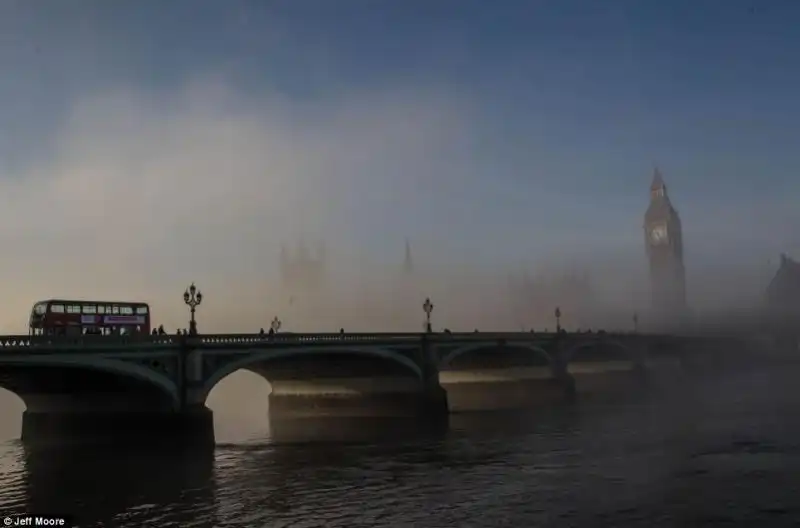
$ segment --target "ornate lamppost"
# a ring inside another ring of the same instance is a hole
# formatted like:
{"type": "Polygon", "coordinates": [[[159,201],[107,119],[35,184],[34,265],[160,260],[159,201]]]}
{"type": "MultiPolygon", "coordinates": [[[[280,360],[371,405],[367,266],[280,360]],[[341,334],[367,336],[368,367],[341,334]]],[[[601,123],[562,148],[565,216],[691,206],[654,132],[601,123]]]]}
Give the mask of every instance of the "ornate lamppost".
{"type": "Polygon", "coordinates": [[[424,303],[422,307],[426,315],[426,333],[432,333],[431,318],[431,314],[434,308],[433,304],[430,300],[430,298],[426,298],[424,303]]]}
{"type": "Polygon", "coordinates": [[[276,316],[272,321],[270,325],[270,327],[273,333],[278,333],[282,325],[282,323],[280,319],[276,316]]]}
{"type": "Polygon", "coordinates": [[[633,320],[634,332],[635,333],[639,332],[638,331],[638,323],[639,319],[638,317],[638,313],[634,312],[632,320],[633,320]]]}
{"type": "Polygon", "coordinates": [[[193,282],[188,289],[184,293],[184,301],[187,306],[189,306],[190,312],[190,324],[189,331],[190,335],[197,335],[197,327],[195,317],[196,307],[201,304],[203,297],[201,292],[196,287],[193,282]]]}
{"type": "Polygon", "coordinates": [[[561,311],[559,307],[556,307],[554,313],[556,320],[556,332],[557,334],[561,332],[560,317],[561,319],[561,311]]]}

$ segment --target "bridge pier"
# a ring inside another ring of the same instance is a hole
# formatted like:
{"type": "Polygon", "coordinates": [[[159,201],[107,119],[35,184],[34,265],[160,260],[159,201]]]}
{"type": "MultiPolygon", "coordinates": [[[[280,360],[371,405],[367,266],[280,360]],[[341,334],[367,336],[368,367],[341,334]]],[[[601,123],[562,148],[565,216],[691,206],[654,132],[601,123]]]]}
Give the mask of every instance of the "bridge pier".
{"type": "Polygon", "coordinates": [[[443,351],[442,369],[439,373],[439,381],[447,392],[451,413],[515,410],[533,408],[565,402],[570,398],[572,386],[570,377],[559,374],[558,369],[544,350],[524,341],[504,343],[492,346],[480,345],[443,351]]]}
{"type": "Polygon", "coordinates": [[[312,419],[317,418],[435,418],[447,414],[447,393],[439,386],[420,386],[420,381],[409,378],[403,379],[377,378],[379,379],[338,379],[329,381],[330,387],[321,383],[272,381],[272,392],[269,396],[269,415],[271,420],[312,419]]]}
{"type": "Polygon", "coordinates": [[[439,386],[411,392],[396,392],[320,394],[294,394],[282,392],[279,384],[278,392],[270,393],[268,418],[271,438],[277,442],[320,441],[368,441],[399,438],[404,435],[446,430],[448,421],[447,393],[439,386]]]}
{"type": "Polygon", "coordinates": [[[564,366],[565,376],[572,380],[574,398],[579,401],[593,401],[598,399],[615,398],[621,395],[628,395],[635,394],[643,390],[648,376],[648,371],[643,359],[632,353],[625,353],[618,350],[609,351],[595,350],[588,348],[568,359],[564,366]]]}
{"type": "Polygon", "coordinates": [[[203,405],[202,407],[175,412],[38,412],[27,410],[23,412],[21,438],[22,442],[31,446],[45,446],[49,445],[109,443],[147,446],[155,444],[190,444],[200,446],[213,446],[215,441],[213,415],[212,411],[203,405]]]}
{"type": "Polygon", "coordinates": [[[112,363],[90,357],[81,361],[95,361],[95,366],[85,367],[67,363],[60,365],[36,365],[37,356],[25,358],[29,365],[6,365],[0,369],[0,380],[21,398],[25,405],[22,420],[21,441],[33,447],[57,444],[93,444],[104,443],[119,444],[194,443],[200,445],[214,445],[213,414],[204,404],[181,406],[174,387],[168,377],[138,366],[120,362],[112,363]],[[103,371],[100,366],[109,368],[103,371]]]}
{"type": "Polygon", "coordinates": [[[340,394],[320,395],[303,395],[269,394],[269,413],[270,419],[280,420],[342,417],[343,418],[410,418],[422,416],[429,414],[428,400],[423,394],[398,393],[394,394],[371,394],[349,395],[340,394]]]}
{"type": "Polygon", "coordinates": [[[540,407],[566,402],[570,397],[570,385],[566,381],[551,377],[546,379],[530,380],[525,379],[461,383],[443,383],[446,388],[451,412],[455,413],[468,412],[499,411],[507,411],[540,407]]]}

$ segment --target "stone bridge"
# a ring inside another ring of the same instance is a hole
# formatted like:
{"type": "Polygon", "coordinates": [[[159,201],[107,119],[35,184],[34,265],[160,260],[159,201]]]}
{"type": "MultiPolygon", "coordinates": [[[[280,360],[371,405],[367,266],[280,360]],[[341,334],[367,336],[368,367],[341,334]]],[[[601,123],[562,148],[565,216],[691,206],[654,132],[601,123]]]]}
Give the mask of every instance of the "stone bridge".
{"type": "Polygon", "coordinates": [[[731,345],[725,339],[634,334],[576,333],[477,333],[220,335],[112,337],[103,336],[61,337],[0,336],[0,386],[18,395],[25,404],[22,440],[122,437],[136,439],[154,434],[162,438],[213,441],[213,420],[204,403],[214,386],[231,373],[244,369],[256,372],[270,382],[269,413],[271,420],[323,417],[385,417],[441,420],[448,412],[503,409],[555,402],[571,396],[621,389],[651,370],[685,362],[688,353],[731,345]]]}

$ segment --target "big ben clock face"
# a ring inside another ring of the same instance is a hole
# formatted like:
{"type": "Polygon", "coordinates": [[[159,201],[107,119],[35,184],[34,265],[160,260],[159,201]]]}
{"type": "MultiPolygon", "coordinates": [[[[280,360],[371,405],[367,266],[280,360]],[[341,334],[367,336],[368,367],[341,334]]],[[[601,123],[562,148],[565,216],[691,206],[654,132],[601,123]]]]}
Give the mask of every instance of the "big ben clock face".
{"type": "Polygon", "coordinates": [[[650,239],[653,244],[663,244],[667,242],[667,226],[663,224],[655,226],[650,229],[650,239]]]}

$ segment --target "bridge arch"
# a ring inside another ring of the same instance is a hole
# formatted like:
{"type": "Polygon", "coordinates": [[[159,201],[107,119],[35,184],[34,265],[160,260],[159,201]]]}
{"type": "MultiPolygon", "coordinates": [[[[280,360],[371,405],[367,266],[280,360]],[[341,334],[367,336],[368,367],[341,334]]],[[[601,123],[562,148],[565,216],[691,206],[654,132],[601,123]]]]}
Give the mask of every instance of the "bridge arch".
{"type": "MultiPolygon", "coordinates": [[[[420,380],[423,380],[423,373],[419,365],[407,357],[397,352],[385,348],[373,346],[343,346],[335,348],[328,346],[291,347],[287,348],[266,350],[260,349],[253,350],[246,356],[219,367],[204,383],[200,400],[205,402],[212,390],[220,381],[235,372],[244,369],[248,369],[260,363],[265,363],[284,358],[309,357],[334,354],[341,355],[349,355],[361,357],[376,358],[392,362],[404,368],[407,372],[420,380]]],[[[219,354],[242,352],[231,350],[215,350],[219,354]]]]}
{"type": "Polygon", "coordinates": [[[451,365],[456,359],[467,354],[483,350],[502,347],[512,349],[527,349],[535,353],[539,363],[543,366],[552,366],[552,359],[546,350],[531,343],[523,342],[507,342],[503,344],[497,343],[487,342],[485,343],[475,343],[462,346],[447,353],[441,360],[439,364],[440,369],[445,369],[451,365]]]}
{"type": "Polygon", "coordinates": [[[133,379],[142,382],[154,388],[167,398],[173,409],[179,409],[180,403],[180,398],[177,385],[167,376],[147,367],[118,359],[101,358],[93,356],[77,356],[67,357],[39,356],[32,355],[28,356],[14,356],[0,357],[0,387],[5,389],[15,394],[27,405],[24,394],[19,393],[20,387],[15,385],[12,374],[8,376],[2,376],[9,366],[13,369],[27,369],[33,372],[38,368],[61,368],[96,372],[133,379]]]}

